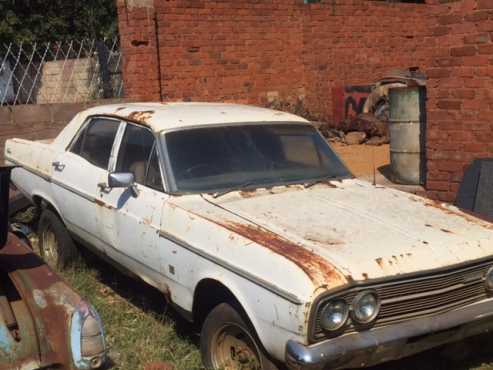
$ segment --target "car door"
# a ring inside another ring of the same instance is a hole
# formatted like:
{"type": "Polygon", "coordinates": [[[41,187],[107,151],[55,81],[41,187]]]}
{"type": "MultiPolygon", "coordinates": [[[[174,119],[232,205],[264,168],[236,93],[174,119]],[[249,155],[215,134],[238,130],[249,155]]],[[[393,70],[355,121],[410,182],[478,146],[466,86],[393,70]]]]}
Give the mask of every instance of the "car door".
{"type": "Polygon", "coordinates": [[[88,120],[83,126],[70,145],[53,164],[54,169],[52,178],[53,194],[57,205],[66,224],[69,229],[83,239],[99,249],[105,249],[98,234],[98,225],[100,221],[100,216],[97,212],[96,201],[100,192],[99,184],[107,182],[108,168],[113,160],[113,148],[121,122],[115,119],[102,117],[96,117],[88,120]]]}
{"type": "Polygon", "coordinates": [[[111,257],[148,282],[158,283],[162,280],[160,274],[160,257],[157,245],[160,230],[162,205],[169,197],[164,193],[157,144],[154,134],[145,127],[127,122],[119,147],[117,157],[114,167],[114,173],[126,173],[130,172],[134,174],[135,182],[133,189],[115,188],[100,192],[98,204],[104,214],[103,221],[99,225],[102,238],[111,248],[107,252],[111,257]]]}

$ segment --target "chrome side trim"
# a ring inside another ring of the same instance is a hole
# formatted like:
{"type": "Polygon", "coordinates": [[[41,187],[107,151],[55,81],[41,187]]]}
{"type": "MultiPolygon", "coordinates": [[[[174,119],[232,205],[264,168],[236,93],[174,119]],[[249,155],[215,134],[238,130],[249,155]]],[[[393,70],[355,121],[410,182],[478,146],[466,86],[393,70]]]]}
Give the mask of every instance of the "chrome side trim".
{"type": "MultiPolygon", "coordinates": [[[[70,231],[76,235],[79,239],[85,240],[83,236],[78,230],[81,230],[89,235],[98,241],[105,246],[110,248],[114,251],[138,264],[144,268],[164,278],[168,279],[168,277],[161,272],[156,270],[153,268],[145,264],[133,257],[123,252],[117,248],[103,240],[99,237],[87,231],[80,228],[74,224],[70,222],[65,222],[70,231]]],[[[103,251],[99,251],[105,254],[107,254],[103,251]]]]}
{"type": "Polygon", "coordinates": [[[51,176],[48,175],[40,171],[25,165],[12,158],[8,156],[5,156],[6,161],[7,160],[16,166],[20,167],[33,174],[49,182],[51,182],[51,176]]]}
{"type": "Polygon", "coordinates": [[[191,252],[212,262],[239,276],[240,276],[253,283],[264,288],[278,296],[283,298],[294,304],[299,305],[304,304],[298,297],[262,279],[255,276],[250,273],[231,264],[204,251],[194,247],[182,240],[164,231],[160,230],[159,232],[159,236],[172,242],[190,251],[191,252]]]}
{"type": "Polygon", "coordinates": [[[74,188],[64,184],[61,182],[52,178],[52,177],[45,174],[37,170],[23,164],[11,158],[6,158],[11,162],[23,169],[33,174],[34,175],[39,177],[48,182],[58,186],[93,203],[96,201],[96,198],[80,191],[74,188]]]}
{"type": "Polygon", "coordinates": [[[94,203],[96,202],[96,198],[87,194],[84,193],[74,188],[64,184],[62,182],[52,179],[51,178],[51,183],[60,187],[74,194],[91,202],[94,203]]]}

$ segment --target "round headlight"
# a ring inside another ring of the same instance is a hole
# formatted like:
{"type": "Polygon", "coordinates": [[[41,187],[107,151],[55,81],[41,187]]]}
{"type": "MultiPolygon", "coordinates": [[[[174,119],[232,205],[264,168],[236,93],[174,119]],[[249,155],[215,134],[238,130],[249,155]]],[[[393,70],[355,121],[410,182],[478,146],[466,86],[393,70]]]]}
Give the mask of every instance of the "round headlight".
{"type": "Polygon", "coordinates": [[[323,309],[321,315],[321,319],[320,323],[322,327],[326,330],[331,331],[335,331],[339,329],[344,326],[347,321],[349,313],[349,308],[345,301],[341,300],[336,300],[328,303],[323,309]]]}
{"type": "Polygon", "coordinates": [[[493,291],[493,267],[492,267],[486,272],[485,277],[485,285],[487,290],[492,291],[493,291]]]}
{"type": "Polygon", "coordinates": [[[360,324],[367,324],[373,321],[377,316],[379,312],[380,308],[380,301],[376,293],[371,291],[366,291],[358,294],[354,299],[352,306],[352,316],[353,320],[360,324]]]}

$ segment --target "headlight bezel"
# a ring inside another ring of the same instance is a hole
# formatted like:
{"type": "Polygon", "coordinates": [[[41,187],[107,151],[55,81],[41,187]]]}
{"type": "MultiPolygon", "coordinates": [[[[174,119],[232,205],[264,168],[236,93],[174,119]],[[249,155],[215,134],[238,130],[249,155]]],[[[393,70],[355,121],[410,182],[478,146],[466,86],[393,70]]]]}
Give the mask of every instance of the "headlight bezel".
{"type": "Polygon", "coordinates": [[[351,304],[351,319],[354,324],[360,326],[366,326],[370,325],[376,321],[380,312],[381,305],[381,301],[378,294],[375,290],[363,290],[358,293],[354,298],[351,304]],[[366,295],[372,295],[375,299],[375,306],[373,314],[366,320],[362,320],[358,318],[356,312],[356,308],[366,295]]]}
{"type": "Polygon", "coordinates": [[[322,340],[336,337],[341,335],[351,328],[357,331],[362,331],[371,329],[376,323],[380,315],[380,309],[382,305],[382,302],[377,290],[371,287],[361,287],[359,288],[347,288],[339,289],[321,295],[316,298],[310,310],[310,317],[308,325],[308,337],[309,343],[316,343],[322,340]],[[379,307],[378,313],[374,319],[374,320],[366,324],[360,324],[352,319],[352,304],[356,296],[363,292],[372,292],[378,297],[379,307]],[[329,302],[333,302],[339,300],[343,300],[349,305],[349,316],[344,325],[339,330],[333,331],[326,330],[321,324],[322,312],[329,302]]]}
{"type": "Polygon", "coordinates": [[[491,266],[486,272],[484,276],[484,282],[485,288],[489,293],[493,293],[493,266],[491,266]],[[488,275],[489,277],[491,273],[491,280],[488,279],[488,275]]]}
{"type": "Polygon", "coordinates": [[[103,324],[98,312],[94,307],[85,301],[81,301],[72,314],[70,326],[70,346],[73,364],[76,369],[87,370],[101,367],[106,362],[107,354],[107,350],[105,338],[105,334],[103,324]],[[97,353],[88,356],[84,354],[84,339],[88,339],[84,335],[85,322],[89,318],[93,319],[99,333],[89,338],[93,337],[98,339],[98,344],[101,348],[97,353]]]}
{"type": "Polygon", "coordinates": [[[350,305],[342,298],[335,298],[325,302],[323,306],[319,310],[320,324],[323,330],[327,332],[334,333],[338,332],[345,328],[348,323],[350,316],[350,305]],[[344,305],[345,309],[343,316],[343,319],[340,324],[336,327],[331,329],[324,325],[323,321],[325,314],[329,307],[339,303],[341,303],[344,305]]]}

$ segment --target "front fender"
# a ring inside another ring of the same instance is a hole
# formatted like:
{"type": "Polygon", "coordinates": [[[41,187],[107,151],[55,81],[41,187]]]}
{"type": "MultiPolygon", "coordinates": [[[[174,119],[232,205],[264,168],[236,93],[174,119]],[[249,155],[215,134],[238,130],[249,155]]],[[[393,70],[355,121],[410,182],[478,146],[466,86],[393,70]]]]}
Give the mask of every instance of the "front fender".
{"type": "Polygon", "coordinates": [[[248,317],[265,349],[274,357],[282,361],[285,357],[285,347],[288,340],[293,339],[306,344],[306,321],[309,306],[304,304],[295,304],[288,301],[247,280],[230,273],[230,272],[219,271],[217,269],[208,269],[201,271],[201,277],[195,285],[194,292],[201,281],[206,279],[211,280],[215,280],[221,284],[231,292],[242,307],[248,317]]]}

